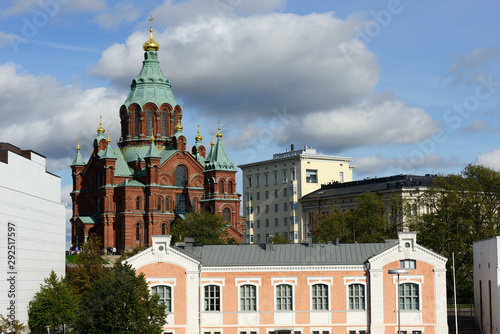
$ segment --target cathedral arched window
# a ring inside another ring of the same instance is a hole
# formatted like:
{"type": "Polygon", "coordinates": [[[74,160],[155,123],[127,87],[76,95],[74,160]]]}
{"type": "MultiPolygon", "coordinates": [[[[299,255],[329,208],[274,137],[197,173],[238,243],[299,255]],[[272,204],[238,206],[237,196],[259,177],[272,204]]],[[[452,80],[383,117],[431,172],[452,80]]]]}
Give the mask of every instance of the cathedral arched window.
{"type": "Polygon", "coordinates": [[[171,198],[167,197],[165,199],[165,211],[169,211],[169,205],[170,199],[171,198]]]}
{"type": "Polygon", "coordinates": [[[161,233],[162,235],[166,235],[167,233],[167,224],[165,223],[164,222],[161,226],[161,233]]]}
{"type": "Polygon", "coordinates": [[[223,211],[223,217],[224,221],[229,223],[231,219],[231,215],[230,210],[229,208],[225,208],[223,211]]]}
{"type": "Polygon", "coordinates": [[[148,137],[152,136],[153,132],[153,111],[150,107],[150,109],[148,109],[148,137]]]}
{"type": "Polygon", "coordinates": [[[158,196],[157,203],[157,210],[160,211],[162,210],[162,200],[161,196],[158,196]]]}
{"type": "Polygon", "coordinates": [[[165,108],[162,112],[162,134],[163,136],[167,136],[167,112],[165,108]]]}
{"type": "Polygon", "coordinates": [[[180,187],[185,187],[186,185],[186,172],[183,166],[178,166],[175,171],[175,186],[180,187]]]}
{"type": "Polygon", "coordinates": [[[138,107],[135,111],[134,118],[134,134],[137,138],[139,136],[140,132],[140,110],[138,107]]]}
{"type": "Polygon", "coordinates": [[[136,210],[139,211],[141,210],[141,199],[142,198],[138,197],[136,199],[136,210]]]}
{"type": "Polygon", "coordinates": [[[140,243],[141,237],[141,224],[139,223],[138,222],[135,226],[136,242],[139,243],[140,243]]]}
{"type": "Polygon", "coordinates": [[[219,194],[224,194],[224,182],[225,181],[221,180],[219,182],[219,194]]]}
{"type": "Polygon", "coordinates": [[[233,183],[232,181],[228,181],[227,189],[227,193],[229,194],[233,194],[233,183]]]}

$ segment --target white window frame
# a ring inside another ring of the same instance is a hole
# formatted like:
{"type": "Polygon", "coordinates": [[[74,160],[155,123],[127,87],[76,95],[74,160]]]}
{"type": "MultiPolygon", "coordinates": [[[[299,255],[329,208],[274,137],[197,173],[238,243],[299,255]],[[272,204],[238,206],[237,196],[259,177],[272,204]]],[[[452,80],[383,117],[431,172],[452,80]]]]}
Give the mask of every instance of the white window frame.
{"type": "Polygon", "coordinates": [[[295,287],[297,284],[297,277],[271,277],[271,285],[273,286],[274,302],[274,311],[277,312],[294,312],[295,308],[295,287]],[[282,284],[287,285],[291,285],[292,289],[291,290],[291,310],[277,310],[277,286],[282,284]]]}
{"type": "MultiPolygon", "coordinates": [[[[422,303],[422,288],[424,281],[424,275],[400,275],[400,285],[407,283],[413,283],[418,285],[419,289],[418,294],[419,308],[418,310],[414,309],[409,310],[401,309],[401,312],[423,312],[422,303]]],[[[396,310],[399,310],[399,288],[397,280],[397,275],[393,275],[393,283],[395,287],[396,310]]]]}
{"type": "Polygon", "coordinates": [[[242,312],[246,313],[251,312],[258,312],[259,310],[259,288],[261,285],[261,278],[259,277],[251,277],[249,278],[235,278],[235,286],[237,287],[238,291],[238,312],[242,312]],[[245,285],[250,285],[255,287],[255,305],[256,309],[247,311],[248,310],[241,310],[241,287],[245,285]]]}
{"type": "Polygon", "coordinates": [[[313,312],[322,312],[329,311],[331,308],[332,298],[331,290],[333,283],[333,277],[325,277],[319,276],[321,277],[307,277],[307,284],[309,287],[309,291],[310,311],[313,312]],[[322,284],[327,286],[327,309],[314,309],[313,306],[314,305],[313,300],[313,286],[318,284],[322,284]]]}
{"type": "Polygon", "coordinates": [[[222,313],[223,311],[223,293],[224,289],[223,288],[225,285],[225,278],[203,278],[201,284],[203,293],[200,299],[200,307],[202,311],[202,312],[209,313],[222,313]],[[219,296],[220,300],[219,304],[221,308],[217,311],[207,310],[205,310],[205,287],[210,285],[214,285],[219,286],[220,292],[219,296]]]}
{"type": "Polygon", "coordinates": [[[159,278],[146,278],[146,282],[148,283],[148,288],[151,295],[152,293],[152,287],[159,286],[169,286],[171,289],[171,310],[166,312],[168,313],[166,314],[173,314],[174,312],[174,308],[175,302],[174,304],[175,292],[174,294],[177,279],[174,277],[163,277],[159,278]]]}

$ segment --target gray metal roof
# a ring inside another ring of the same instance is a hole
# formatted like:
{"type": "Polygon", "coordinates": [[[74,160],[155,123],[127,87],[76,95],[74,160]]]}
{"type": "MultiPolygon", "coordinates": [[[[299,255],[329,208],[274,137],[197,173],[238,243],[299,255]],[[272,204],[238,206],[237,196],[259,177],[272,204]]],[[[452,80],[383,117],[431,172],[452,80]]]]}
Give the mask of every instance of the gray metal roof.
{"type": "Polygon", "coordinates": [[[310,246],[306,244],[253,244],[186,246],[175,246],[174,248],[200,261],[203,266],[270,266],[293,265],[360,265],[365,263],[368,259],[389,249],[397,244],[397,240],[390,240],[384,243],[346,244],[337,244],[332,243],[322,244],[314,244],[310,246]]]}
{"type": "Polygon", "coordinates": [[[321,188],[302,197],[299,201],[303,202],[306,201],[317,200],[318,198],[326,198],[340,196],[354,195],[361,194],[367,191],[374,192],[380,192],[409,188],[427,187],[431,184],[432,180],[435,176],[429,174],[424,176],[414,175],[397,175],[386,177],[376,178],[340,183],[335,183],[322,185],[321,188]]]}

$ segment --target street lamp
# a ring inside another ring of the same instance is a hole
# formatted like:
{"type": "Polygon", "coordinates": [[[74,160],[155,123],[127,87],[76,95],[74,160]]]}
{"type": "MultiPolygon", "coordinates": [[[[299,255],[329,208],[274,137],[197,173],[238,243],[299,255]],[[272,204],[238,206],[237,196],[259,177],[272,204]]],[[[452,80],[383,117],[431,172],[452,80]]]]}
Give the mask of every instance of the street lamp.
{"type": "Polygon", "coordinates": [[[397,334],[400,334],[400,323],[401,325],[400,316],[400,308],[399,301],[400,281],[400,275],[409,273],[408,269],[398,268],[400,269],[396,269],[388,270],[388,274],[395,275],[396,273],[397,277],[397,300],[396,305],[398,312],[398,330],[397,334]]]}

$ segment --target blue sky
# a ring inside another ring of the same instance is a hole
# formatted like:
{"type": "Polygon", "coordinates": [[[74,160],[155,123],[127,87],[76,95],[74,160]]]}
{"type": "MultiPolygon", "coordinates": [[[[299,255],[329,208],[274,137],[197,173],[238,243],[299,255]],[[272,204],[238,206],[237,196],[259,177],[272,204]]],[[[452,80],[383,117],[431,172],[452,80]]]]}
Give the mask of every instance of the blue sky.
{"type": "Polygon", "coordinates": [[[499,2],[494,0],[468,1],[355,0],[347,1],[252,0],[126,1],[84,0],[8,0],[0,2],[0,139],[25,149],[32,149],[47,156],[48,170],[62,176],[63,201],[70,202],[71,175],[69,165],[73,158],[78,137],[86,159],[101,116],[114,145],[119,137],[119,108],[124,101],[131,81],[140,70],[143,54],[142,45],[148,38],[149,16],[153,15],[154,38],[160,44],[159,57],[164,74],[170,79],[177,100],[184,110],[184,132],[193,145],[198,123],[207,146],[220,118],[226,151],[236,165],[269,158],[290,147],[313,146],[323,153],[355,158],[354,179],[405,173],[422,174],[460,172],[468,163],[480,163],[496,169],[500,169],[499,113],[500,89],[499,2]]]}

